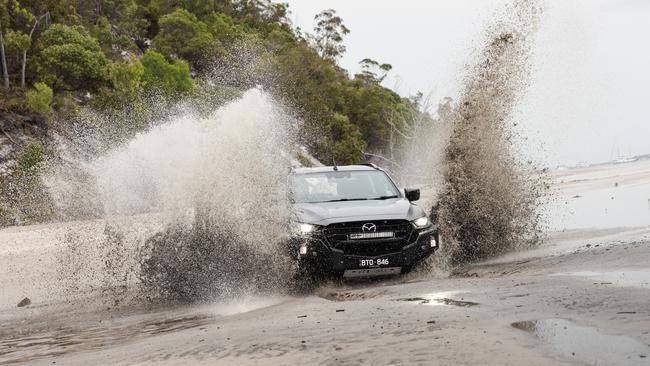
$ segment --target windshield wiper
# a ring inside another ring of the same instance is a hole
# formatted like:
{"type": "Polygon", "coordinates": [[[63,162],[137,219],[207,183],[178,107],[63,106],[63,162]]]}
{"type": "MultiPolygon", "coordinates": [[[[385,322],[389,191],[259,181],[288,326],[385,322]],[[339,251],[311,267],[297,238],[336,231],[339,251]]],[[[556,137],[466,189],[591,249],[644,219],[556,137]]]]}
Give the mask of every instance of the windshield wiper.
{"type": "Polygon", "coordinates": [[[398,196],[396,195],[391,195],[387,196],[383,196],[375,198],[372,199],[374,200],[383,200],[387,199],[398,198],[398,196]]]}
{"type": "Polygon", "coordinates": [[[366,198],[343,198],[339,199],[324,201],[321,202],[335,202],[350,201],[365,200],[369,200],[366,198]]]}

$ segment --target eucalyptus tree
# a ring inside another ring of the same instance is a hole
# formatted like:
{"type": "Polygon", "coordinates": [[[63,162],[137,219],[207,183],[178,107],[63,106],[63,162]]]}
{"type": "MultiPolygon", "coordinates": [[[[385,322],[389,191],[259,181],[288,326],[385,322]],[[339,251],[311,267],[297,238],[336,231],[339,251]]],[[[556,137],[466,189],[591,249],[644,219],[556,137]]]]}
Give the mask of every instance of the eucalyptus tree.
{"type": "Polygon", "coordinates": [[[315,24],[314,31],[314,46],[321,57],[335,61],[345,52],[346,48],[343,44],[343,37],[351,32],[343,23],[342,18],[337,15],[335,10],[331,9],[327,9],[322,11],[314,17],[315,24]]]}
{"type": "Polygon", "coordinates": [[[34,33],[38,26],[41,21],[44,19],[49,26],[50,20],[50,12],[46,12],[38,16],[33,16],[33,25],[29,33],[26,38],[24,36],[24,45],[22,48],[21,76],[21,87],[25,88],[26,69],[27,57],[27,53],[33,43],[33,39],[34,33]]]}
{"type": "Polygon", "coordinates": [[[4,90],[8,91],[10,87],[9,80],[9,74],[6,60],[5,45],[3,33],[3,28],[6,27],[9,22],[9,15],[7,11],[7,2],[7,0],[0,1],[0,19],[0,62],[2,66],[3,82],[4,90]]]}

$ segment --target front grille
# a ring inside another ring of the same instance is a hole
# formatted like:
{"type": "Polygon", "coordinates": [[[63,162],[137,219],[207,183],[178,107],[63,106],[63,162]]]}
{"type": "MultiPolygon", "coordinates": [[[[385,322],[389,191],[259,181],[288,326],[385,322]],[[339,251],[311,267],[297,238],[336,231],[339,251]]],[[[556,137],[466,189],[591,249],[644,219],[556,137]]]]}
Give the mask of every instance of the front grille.
{"type": "Polygon", "coordinates": [[[369,256],[375,256],[393,253],[400,252],[405,244],[404,241],[379,242],[354,242],[339,243],[339,249],[343,250],[344,254],[348,255],[369,256]]]}
{"type": "Polygon", "coordinates": [[[344,254],[353,255],[372,256],[397,252],[401,251],[403,246],[407,245],[413,230],[412,225],[406,220],[375,220],[373,221],[366,221],[350,222],[331,224],[326,227],[324,231],[325,236],[331,246],[344,252],[344,254]],[[380,238],[358,235],[370,232],[362,230],[363,224],[374,224],[376,227],[375,233],[383,233],[392,232],[393,236],[386,238],[380,238]]]}

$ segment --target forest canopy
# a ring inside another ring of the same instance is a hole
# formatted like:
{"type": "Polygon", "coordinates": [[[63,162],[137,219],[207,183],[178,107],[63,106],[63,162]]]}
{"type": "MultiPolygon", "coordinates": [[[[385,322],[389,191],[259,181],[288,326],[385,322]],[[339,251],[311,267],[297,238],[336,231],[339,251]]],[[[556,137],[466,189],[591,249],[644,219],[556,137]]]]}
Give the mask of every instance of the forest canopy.
{"type": "MultiPolygon", "coordinates": [[[[345,52],[344,37],[351,32],[333,9],[326,9],[314,17],[314,30],[307,32],[295,27],[289,22],[289,5],[263,0],[0,0],[0,54],[2,74],[0,111],[16,113],[38,113],[48,118],[59,113],[72,113],[75,104],[87,104],[105,113],[111,113],[128,107],[152,92],[164,95],[171,100],[205,94],[205,84],[215,84],[215,70],[227,70],[250,60],[241,60],[253,54],[264,61],[264,66],[247,70],[247,76],[216,78],[217,87],[243,89],[260,84],[293,106],[305,124],[305,135],[317,136],[306,142],[316,157],[327,163],[347,164],[360,162],[372,156],[395,160],[393,149],[411,125],[431,118],[422,110],[421,97],[406,98],[381,85],[392,65],[369,59],[360,60],[361,72],[352,76],[336,63],[345,52]]],[[[138,124],[134,130],[147,124],[138,124]]]]}

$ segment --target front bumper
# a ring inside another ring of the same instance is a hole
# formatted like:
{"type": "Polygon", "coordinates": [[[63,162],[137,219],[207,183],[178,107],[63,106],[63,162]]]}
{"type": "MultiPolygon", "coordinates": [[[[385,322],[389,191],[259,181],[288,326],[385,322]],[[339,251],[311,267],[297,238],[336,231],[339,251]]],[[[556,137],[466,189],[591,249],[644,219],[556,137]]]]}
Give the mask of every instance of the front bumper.
{"type": "MultiPolygon", "coordinates": [[[[290,248],[290,254],[299,261],[300,266],[308,268],[312,271],[325,274],[332,273],[353,273],[355,277],[359,277],[376,273],[382,275],[395,273],[396,269],[409,268],[436,252],[438,239],[437,230],[433,227],[414,233],[414,239],[404,244],[400,251],[395,251],[373,255],[346,254],[344,250],[331,247],[325,238],[316,236],[311,238],[293,239],[290,248]],[[376,264],[380,258],[384,264],[387,259],[388,265],[382,265],[360,266],[361,260],[371,260],[376,264]],[[307,253],[299,254],[299,246],[307,246],[307,253]],[[435,239],[436,246],[432,247],[432,239],[435,239]]],[[[366,241],[363,245],[373,245],[373,241],[366,241]]]]}

